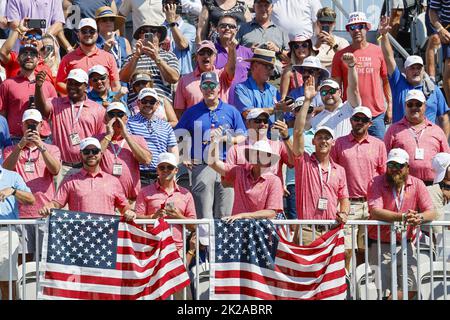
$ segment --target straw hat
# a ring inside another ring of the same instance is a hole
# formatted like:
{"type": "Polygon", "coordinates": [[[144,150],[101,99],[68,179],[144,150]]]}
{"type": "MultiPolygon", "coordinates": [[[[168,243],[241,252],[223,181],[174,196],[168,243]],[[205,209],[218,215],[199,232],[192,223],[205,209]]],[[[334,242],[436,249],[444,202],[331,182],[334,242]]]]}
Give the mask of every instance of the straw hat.
{"type": "Polygon", "coordinates": [[[95,13],[95,19],[98,25],[98,20],[101,18],[111,17],[115,18],[115,27],[114,27],[116,30],[120,28],[125,22],[125,17],[117,15],[114,14],[112,10],[109,6],[103,6],[99,8],[98,8],[95,13]]]}

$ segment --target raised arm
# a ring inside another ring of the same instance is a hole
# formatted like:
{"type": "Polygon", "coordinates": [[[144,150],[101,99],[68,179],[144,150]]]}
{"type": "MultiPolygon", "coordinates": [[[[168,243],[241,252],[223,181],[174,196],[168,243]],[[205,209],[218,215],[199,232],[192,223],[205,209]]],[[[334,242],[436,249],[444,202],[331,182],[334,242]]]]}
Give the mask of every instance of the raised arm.
{"type": "Polygon", "coordinates": [[[39,71],[36,76],[35,95],[35,103],[36,107],[40,112],[44,118],[47,118],[51,112],[52,108],[47,104],[42,88],[42,86],[46,78],[46,72],[44,71],[39,71]]]}
{"type": "Polygon", "coordinates": [[[344,53],[342,56],[342,60],[348,67],[348,77],[347,98],[349,103],[354,107],[361,105],[361,99],[359,91],[358,82],[358,76],[355,67],[356,63],[356,59],[353,53],[344,53]]]}
{"type": "Polygon", "coordinates": [[[209,17],[209,13],[208,8],[204,5],[203,4],[202,10],[199,17],[197,26],[196,41],[197,44],[201,42],[202,40],[206,39],[207,35],[209,17]]]}
{"type": "Polygon", "coordinates": [[[304,153],[304,138],[303,133],[306,123],[306,119],[308,110],[313,98],[316,94],[315,85],[314,87],[315,81],[314,76],[310,76],[304,85],[304,93],[305,99],[302,107],[298,113],[297,111],[296,118],[294,123],[293,144],[293,153],[295,157],[302,156],[304,153]]]}

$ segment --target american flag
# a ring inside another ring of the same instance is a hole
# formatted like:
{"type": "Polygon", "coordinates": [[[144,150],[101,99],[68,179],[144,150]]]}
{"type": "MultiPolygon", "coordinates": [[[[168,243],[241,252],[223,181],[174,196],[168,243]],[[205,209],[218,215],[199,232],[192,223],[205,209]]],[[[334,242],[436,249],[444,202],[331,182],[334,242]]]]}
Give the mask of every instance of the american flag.
{"type": "Polygon", "coordinates": [[[149,232],[144,231],[133,223],[123,222],[119,216],[95,214],[60,210],[54,210],[48,219],[44,242],[40,283],[39,299],[65,299],[132,300],[139,299],[143,300],[164,299],[183,288],[189,284],[189,278],[184,265],[180,258],[173,240],[169,226],[163,219],[159,220],[153,229],[149,232]]]}
{"type": "Polygon", "coordinates": [[[215,220],[211,234],[210,299],[263,299],[267,300],[284,299],[342,299],[346,297],[344,234],[342,227],[331,230],[308,246],[300,246],[287,241],[279,234],[271,221],[267,220],[241,219],[228,224],[220,220],[215,220]]]}

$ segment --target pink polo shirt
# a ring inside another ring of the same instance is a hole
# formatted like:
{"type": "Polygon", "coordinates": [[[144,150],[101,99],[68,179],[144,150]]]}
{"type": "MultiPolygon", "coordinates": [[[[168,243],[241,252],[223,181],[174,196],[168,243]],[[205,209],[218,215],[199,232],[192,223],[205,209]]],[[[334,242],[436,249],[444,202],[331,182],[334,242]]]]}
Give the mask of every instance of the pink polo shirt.
{"type": "Polygon", "coordinates": [[[349,197],[354,198],[364,197],[367,198],[367,189],[369,183],[374,177],[385,173],[386,169],[386,160],[387,156],[385,146],[382,140],[368,135],[359,142],[355,138],[351,133],[348,135],[338,138],[331,150],[330,155],[334,161],[345,169],[348,189],[349,197]]]}
{"type": "MultiPolygon", "coordinates": [[[[413,176],[409,175],[407,179],[402,202],[398,196],[398,203],[401,204],[400,209],[398,209],[395,200],[393,190],[386,179],[386,175],[381,175],[374,178],[369,185],[368,194],[368,198],[369,212],[375,209],[384,209],[396,212],[400,215],[407,212],[409,209],[416,210],[420,213],[429,210],[433,210],[433,204],[431,198],[425,185],[422,181],[413,176]]],[[[381,242],[390,242],[390,226],[381,226],[380,230],[381,242]]],[[[376,240],[377,238],[377,226],[368,226],[369,238],[376,240]]],[[[413,237],[413,228],[408,228],[407,233],[409,240],[413,237]]],[[[401,235],[397,233],[397,241],[401,241],[401,235]]],[[[370,214],[369,219],[373,219],[370,214]]]]}
{"type": "MultiPolygon", "coordinates": [[[[122,165],[122,174],[118,178],[122,185],[125,192],[125,196],[129,199],[135,200],[141,188],[140,178],[139,163],[134,157],[130,147],[122,137],[116,144],[109,143],[108,148],[104,151],[100,165],[101,169],[109,174],[113,174],[113,167],[116,162],[122,165]]],[[[142,136],[132,135],[132,139],[141,147],[148,150],[145,140],[142,136]]],[[[97,136],[100,142],[104,138],[105,134],[97,136]]]]}
{"type": "MultiPolygon", "coordinates": [[[[44,205],[52,200],[55,194],[54,176],[49,171],[46,166],[45,162],[41,153],[36,147],[32,151],[26,146],[20,153],[17,163],[14,170],[21,176],[35,197],[36,202],[32,205],[19,204],[19,214],[20,218],[41,218],[38,212],[44,205]],[[25,163],[29,161],[33,163],[33,172],[25,172],[25,163]]],[[[44,143],[48,153],[52,155],[57,161],[60,161],[60,152],[58,147],[44,143]]],[[[4,158],[6,159],[12,153],[16,146],[10,146],[4,149],[4,158]]]]}
{"type": "Polygon", "coordinates": [[[86,73],[92,67],[96,65],[102,65],[108,70],[110,83],[112,83],[119,80],[119,73],[116,62],[112,54],[101,49],[96,48],[94,52],[89,55],[86,55],[79,46],[78,48],[64,56],[61,61],[56,78],[56,82],[65,82],[68,74],[73,69],[79,68],[84,70],[86,73]]]}
{"type": "Polygon", "coordinates": [[[52,200],[57,202],[62,206],[68,204],[69,210],[114,215],[115,213],[114,208],[122,209],[128,205],[128,201],[124,194],[122,186],[117,178],[107,173],[100,170],[94,176],[83,168],[80,172],[69,176],[66,176],[57,192],[56,197],[52,200]]]}
{"type": "Polygon", "coordinates": [[[387,131],[384,137],[387,152],[394,148],[403,148],[409,155],[409,173],[418,178],[425,181],[433,181],[435,175],[431,163],[432,159],[437,153],[450,151],[446,136],[440,127],[434,124],[427,119],[425,120],[425,124],[420,131],[416,131],[410,124],[405,117],[397,123],[391,125],[387,131]],[[416,148],[424,148],[424,159],[415,159],[416,152],[416,148]]]}
{"type": "MultiPolygon", "coordinates": [[[[138,195],[135,208],[137,214],[140,215],[150,216],[160,209],[165,207],[166,203],[173,202],[174,206],[180,210],[183,215],[189,219],[197,219],[194,201],[191,193],[186,189],[175,184],[175,189],[172,194],[168,194],[165,189],[161,187],[158,181],[148,186],[144,187],[138,195]]],[[[183,245],[182,225],[174,225],[172,229],[173,234],[173,238],[176,244],[177,249],[181,249],[183,245]]]]}
{"type": "Polygon", "coordinates": [[[238,165],[230,165],[226,164],[225,169],[227,173],[227,177],[233,182],[235,194],[232,215],[234,215],[246,212],[253,212],[261,210],[275,210],[277,213],[283,211],[283,189],[281,181],[278,176],[269,171],[266,172],[256,179],[251,175],[251,165],[246,165],[242,166],[238,165]]]}
{"type": "MultiPolygon", "coordinates": [[[[176,92],[175,94],[174,109],[184,110],[202,101],[203,99],[203,95],[200,88],[200,79],[201,73],[197,66],[197,68],[193,72],[182,76],[178,83],[176,92]]],[[[218,75],[220,83],[220,87],[219,98],[224,102],[228,102],[228,97],[229,91],[234,77],[230,77],[225,70],[225,68],[219,69],[214,68],[213,71],[218,75]]]]}
{"type": "MultiPolygon", "coordinates": [[[[29,103],[29,97],[35,95],[35,82],[28,79],[20,75],[15,77],[7,79],[0,85],[0,112],[6,115],[11,136],[16,137],[23,137],[22,126],[22,117],[25,110],[28,109],[29,103]]],[[[56,91],[52,84],[48,81],[44,81],[42,88],[43,93],[45,98],[52,98],[57,97],[56,91]]],[[[40,133],[43,136],[49,136],[51,132],[48,122],[44,120],[42,126],[40,133]]]]}
{"type": "Polygon", "coordinates": [[[49,117],[53,123],[52,128],[52,133],[53,143],[59,147],[61,152],[61,159],[66,162],[76,163],[81,161],[79,145],[72,146],[70,135],[73,133],[78,133],[80,140],[97,135],[101,134],[105,132],[105,126],[104,121],[105,109],[87,98],[83,103],[83,108],[80,114],[78,121],[75,122],[81,104],[77,103],[72,114],[71,104],[68,97],[57,97],[59,98],[47,99],[47,103],[52,109],[49,117]]]}
{"type": "Polygon", "coordinates": [[[330,158],[330,163],[331,175],[327,184],[329,170],[320,168],[323,179],[323,194],[320,179],[319,171],[319,166],[314,153],[310,156],[306,153],[301,156],[295,158],[295,178],[296,206],[298,218],[308,220],[314,219],[319,220],[332,220],[336,219],[338,200],[349,197],[347,187],[346,177],[344,168],[337,164],[330,158]],[[318,209],[318,203],[320,197],[327,198],[327,210],[322,210],[318,209]]]}
{"type": "MultiPolygon", "coordinates": [[[[267,139],[271,147],[273,152],[280,155],[280,161],[270,167],[268,170],[279,177],[281,181],[283,181],[282,170],[282,165],[288,163],[288,155],[286,147],[284,143],[280,141],[276,141],[267,139]]],[[[248,139],[245,144],[236,144],[231,147],[227,152],[226,163],[232,165],[239,165],[248,164],[245,157],[245,151],[249,146],[253,142],[248,142],[248,139]]]]}

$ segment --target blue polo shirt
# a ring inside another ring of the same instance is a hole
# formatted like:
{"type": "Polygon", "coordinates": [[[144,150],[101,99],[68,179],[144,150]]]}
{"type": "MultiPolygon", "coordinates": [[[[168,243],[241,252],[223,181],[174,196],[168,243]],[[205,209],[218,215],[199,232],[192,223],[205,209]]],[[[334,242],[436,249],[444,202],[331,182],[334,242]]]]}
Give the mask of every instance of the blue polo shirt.
{"type": "MultiPolygon", "coordinates": [[[[22,177],[17,173],[13,171],[7,170],[0,166],[0,190],[11,187],[15,188],[22,191],[31,192],[25,183],[22,177]]],[[[16,199],[16,197],[11,195],[2,202],[0,202],[0,220],[8,220],[19,219],[18,202],[16,199]]]]}
{"type": "MultiPolygon", "coordinates": [[[[414,89],[422,90],[423,86],[421,85],[417,86],[413,86],[408,83],[406,78],[399,70],[397,66],[392,75],[388,77],[392,93],[393,107],[393,123],[400,121],[405,116],[405,104],[406,96],[408,91],[414,89]]],[[[444,96],[437,84],[434,91],[427,97],[425,115],[432,123],[437,123],[438,117],[444,114],[449,109],[444,96]]]]}
{"type": "MultiPolygon", "coordinates": [[[[182,136],[186,137],[188,133],[192,137],[191,152],[191,159],[205,161],[208,154],[207,146],[209,146],[210,140],[210,134],[212,127],[216,128],[220,127],[229,129],[227,131],[233,136],[246,134],[246,128],[241,115],[235,107],[219,100],[219,106],[211,112],[203,101],[189,108],[184,112],[175,129],[177,136],[182,136]],[[183,132],[183,129],[189,132],[183,132]]],[[[224,144],[221,149],[220,160],[226,159],[226,149],[224,144]]]]}
{"type": "Polygon", "coordinates": [[[3,151],[5,147],[12,145],[12,141],[11,141],[9,129],[8,124],[6,118],[0,115],[0,166],[3,162],[3,151]]]}
{"type": "MultiPolygon", "coordinates": [[[[87,94],[88,98],[93,101],[97,103],[101,106],[102,106],[103,99],[102,99],[96,91],[90,90],[87,94]]],[[[106,100],[106,101],[110,103],[114,101],[114,96],[119,92],[114,92],[110,90],[108,90],[108,94],[106,100]]],[[[122,102],[126,107],[127,105],[127,95],[125,95],[121,97],[120,102],[122,102]]],[[[128,109],[127,110],[127,115],[130,116],[130,113],[128,109]]]]}
{"type": "Polygon", "coordinates": [[[145,140],[149,149],[152,154],[152,159],[150,165],[140,165],[140,171],[156,171],[157,162],[160,153],[168,152],[168,148],[176,146],[177,144],[176,138],[173,130],[170,124],[166,121],[160,119],[150,120],[149,120],[139,113],[129,118],[127,125],[127,130],[132,134],[142,136],[145,140]]]}

